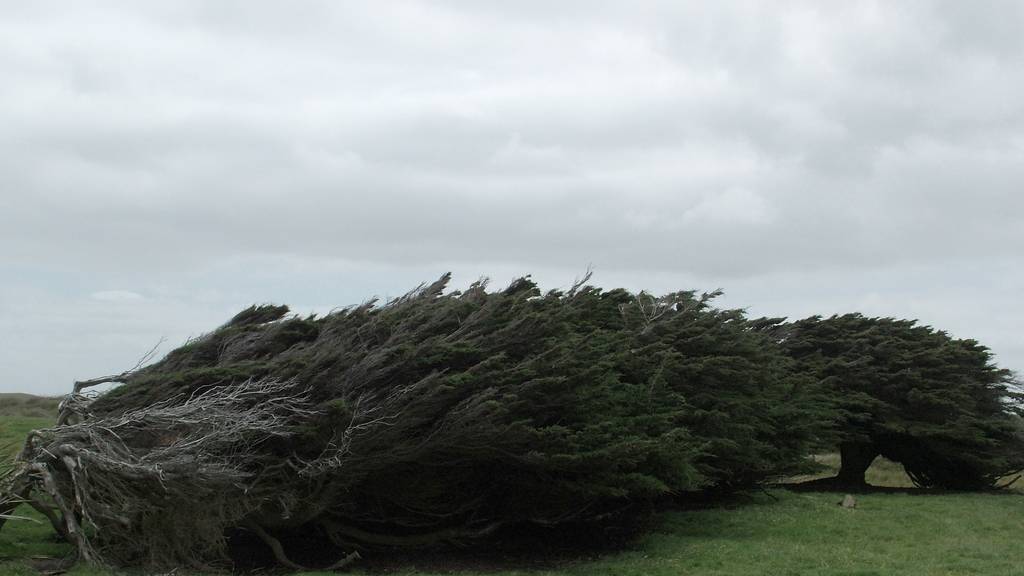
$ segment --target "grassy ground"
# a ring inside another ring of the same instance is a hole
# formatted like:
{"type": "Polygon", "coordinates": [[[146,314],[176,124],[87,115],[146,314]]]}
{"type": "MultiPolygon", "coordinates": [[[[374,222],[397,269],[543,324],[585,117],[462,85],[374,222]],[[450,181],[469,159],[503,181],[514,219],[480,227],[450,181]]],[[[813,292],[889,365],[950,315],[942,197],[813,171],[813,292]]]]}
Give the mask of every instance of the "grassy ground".
{"type": "Polygon", "coordinates": [[[53,418],[25,417],[6,417],[0,416],[0,469],[6,463],[21,449],[23,442],[29,431],[52,425],[53,418]]]}
{"type": "MultiPolygon", "coordinates": [[[[656,529],[627,550],[602,557],[580,559],[545,569],[490,571],[490,576],[689,575],[787,575],[860,576],[898,574],[911,576],[976,574],[993,575],[1024,575],[1024,496],[1016,494],[871,494],[858,496],[858,507],[851,511],[836,505],[843,495],[827,493],[794,493],[776,489],[739,505],[696,511],[665,513],[656,529]]],[[[27,564],[33,556],[59,557],[69,549],[53,540],[47,525],[12,521],[0,533],[0,574],[19,576],[39,574],[27,564]]],[[[868,474],[872,484],[898,486],[910,484],[898,465],[879,460],[868,474]]],[[[0,441],[21,437],[27,430],[48,424],[46,419],[0,419],[0,441]]],[[[415,559],[394,574],[423,576],[450,573],[449,568],[435,559],[418,572],[415,559]]],[[[79,567],[68,573],[74,576],[98,576],[106,573],[79,567]]],[[[825,464],[837,464],[829,457],[822,457],[825,464]]],[[[453,557],[452,566],[464,565],[453,557]]],[[[460,572],[472,576],[480,571],[460,572]]]]}
{"type": "Polygon", "coordinates": [[[59,398],[44,397],[13,393],[0,393],[0,417],[23,417],[52,418],[57,412],[57,406],[60,400],[59,398]]]}
{"type": "MultiPolygon", "coordinates": [[[[902,465],[878,456],[865,475],[867,482],[873,486],[888,487],[898,487],[907,488],[915,486],[903,469],[902,465]]],[[[839,454],[827,454],[816,456],[815,460],[826,468],[819,474],[797,477],[791,480],[797,482],[833,476],[838,472],[840,465],[840,459],[839,454]]]]}

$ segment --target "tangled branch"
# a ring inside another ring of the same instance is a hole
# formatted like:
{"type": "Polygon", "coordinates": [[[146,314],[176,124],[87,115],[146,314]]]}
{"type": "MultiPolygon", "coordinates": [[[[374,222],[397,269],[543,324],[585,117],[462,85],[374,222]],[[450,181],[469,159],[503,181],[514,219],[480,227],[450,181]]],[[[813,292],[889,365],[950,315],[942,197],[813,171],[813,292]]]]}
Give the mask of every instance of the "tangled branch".
{"type": "MultiPolygon", "coordinates": [[[[97,565],[177,565],[181,563],[204,568],[227,560],[225,537],[227,529],[257,522],[266,508],[302,495],[282,493],[290,483],[270,479],[282,475],[297,477],[299,467],[316,465],[278,457],[265,444],[294,435],[293,427],[317,415],[308,392],[294,381],[260,380],[206,389],[187,398],[176,397],[113,417],[89,419],[31,433],[18,459],[18,467],[6,481],[9,495],[12,489],[50,518],[56,530],[74,545],[81,559],[97,565]]],[[[78,409],[88,406],[80,397],[74,400],[78,409]]]]}

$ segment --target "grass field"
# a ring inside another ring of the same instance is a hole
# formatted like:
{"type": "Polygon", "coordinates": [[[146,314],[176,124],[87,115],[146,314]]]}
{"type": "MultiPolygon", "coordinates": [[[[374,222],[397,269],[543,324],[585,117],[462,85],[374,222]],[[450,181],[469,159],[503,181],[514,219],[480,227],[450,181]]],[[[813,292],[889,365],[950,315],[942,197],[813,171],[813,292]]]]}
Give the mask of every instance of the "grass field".
{"type": "Polygon", "coordinates": [[[17,417],[53,418],[56,413],[60,398],[44,397],[15,393],[0,393],[0,418],[17,417]]]}
{"type": "MultiPolygon", "coordinates": [[[[872,464],[865,475],[867,482],[874,486],[908,488],[915,486],[903,469],[902,465],[879,456],[872,464]]],[[[820,474],[793,478],[792,481],[796,482],[832,476],[840,469],[840,458],[838,454],[826,454],[815,457],[816,461],[826,467],[820,474]]]]}
{"type": "MultiPolygon", "coordinates": [[[[843,495],[827,493],[795,493],[775,489],[739,504],[706,510],[664,513],[655,530],[626,550],[598,557],[561,561],[554,566],[524,569],[455,572],[468,576],[484,573],[494,576],[675,575],[821,575],[827,576],[912,575],[1024,575],[1024,496],[1017,494],[871,494],[858,496],[858,508],[849,511],[836,505],[843,495]]],[[[48,525],[12,521],[0,533],[0,574],[16,576],[39,574],[27,564],[33,556],[60,556],[69,550],[66,545],[53,541],[48,525]]],[[[47,425],[48,419],[0,418],[0,440],[16,440],[31,428],[47,425]]],[[[873,484],[900,486],[908,483],[898,465],[879,460],[868,474],[873,484]]],[[[418,572],[415,559],[408,566],[389,573],[421,576],[451,573],[451,568],[433,558],[426,569],[418,572]]],[[[107,573],[77,567],[68,574],[75,576],[96,576],[107,573]]],[[[467,565],[455,555],[451,566],[467,565]]],[[[824,464],[836,464],[830,457],[823,457],[824,464]]],[[[357,565],[353,573],[363,574],[357,565]]]]}

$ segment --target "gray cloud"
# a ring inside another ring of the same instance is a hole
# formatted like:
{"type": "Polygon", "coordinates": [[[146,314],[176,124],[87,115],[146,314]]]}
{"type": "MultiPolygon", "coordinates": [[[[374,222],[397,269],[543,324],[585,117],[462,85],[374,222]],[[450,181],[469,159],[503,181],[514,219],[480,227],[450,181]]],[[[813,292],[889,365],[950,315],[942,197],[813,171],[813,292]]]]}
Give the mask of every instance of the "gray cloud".
{"type": "Polygon", "coordinates": [[[1008,367],[1024,367],[1024,354],[1009,324],[1020,315],[1020,246],[1024,244],[1024,141],[1022,9],[1014,3],[917,2],[901,4],[746,3],[456,2],[192,2],[162,4],[4,2],[0,32],[0,276],[4,314],[0,319],[0,387],[59,391],[69,379],[122,369],[163,334],[176,341],[220,323],[236,306],[276,299],[319,310],[405,289],[451,268],[467,283],[481,274],[503,279],[531,271],[551,287],[567,284],[591,262],[601,283],[655,289],[726,287],[726,302],[758,313],[795,315],[848,310],[913,317],[989,343],[1008,367]]]}

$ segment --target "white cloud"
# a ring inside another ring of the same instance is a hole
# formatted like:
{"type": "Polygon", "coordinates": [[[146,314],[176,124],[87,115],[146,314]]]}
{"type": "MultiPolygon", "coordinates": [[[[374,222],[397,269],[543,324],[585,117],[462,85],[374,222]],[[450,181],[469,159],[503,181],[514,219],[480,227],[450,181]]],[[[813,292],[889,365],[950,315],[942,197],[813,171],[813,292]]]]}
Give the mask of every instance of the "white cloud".
{"type": "Polygon", "coordinates": [[[1018,297],[994,286],[1019,286],[1024,228],[1024,145],[1022,9],[1004,5],[998,10],[938,1],[906,3],[714,3],[472,2],[207,2],[74,4],[0,1],[0,181],[0,286],[18,292],[17,316],[0,317],[0,337],[19,351],[3,359],[0,386],[40,385],[88,372],[100,342],[122,351],[163,331],[184,335],[207,330],[250,301],[284,301],[308,307],[344,305],[381,292],[395,294],[451,268],[468,278],[529,273],[561,286],[592,262],[602,281],[652,289],[723,288],[754,309],[777,302],[780,314],[865,306],[898,315],[933,317],[996,347],[1010,367],[1024,368],[1024,352],[1010,340],[1006,320],[1020,315],[1018,297]],[[66,356],[44,379],[35,368],[55,351],[44,335],[60,333],[66,356]],[[777,293],[806,282],[796,306],[777,293]],[[960,301],[973,293],[988,293],[984,310],[960,301]],[[929,269],[927,282],[904,271],[929,269]],[[38,339],[17,336],[38,329],[38,339]]]}
{"type": "Polygon", "coordinates": [[[90,294],[90,297],[94,300],[105,302],[134,302],[144,300],[143,296],[134,292],[123,290],[110,290],[108,291],[100,291],[90,294]]]}
{"type": "Polygon", "coordinates": [[[693,222],[717,225],[740,224],[765,224],[770,223],[774,216],[772,208],[764,198],[755,192],[744,188],[731,188],[706,196],[697,205],[683,213],[683,220],[693,222]]]}

